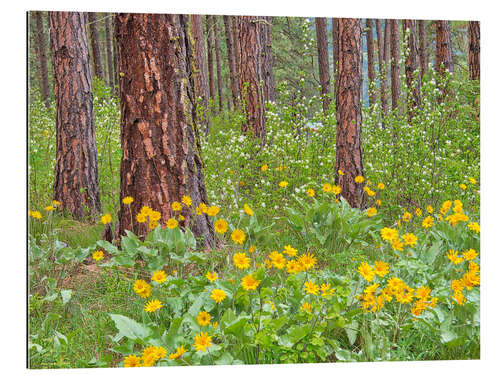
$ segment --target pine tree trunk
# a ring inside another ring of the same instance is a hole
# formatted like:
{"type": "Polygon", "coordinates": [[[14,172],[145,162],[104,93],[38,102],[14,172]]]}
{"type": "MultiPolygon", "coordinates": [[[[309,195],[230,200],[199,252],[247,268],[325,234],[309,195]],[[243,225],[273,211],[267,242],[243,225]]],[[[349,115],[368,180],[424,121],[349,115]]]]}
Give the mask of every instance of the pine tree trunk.
{"type": "Polygon", "coordinates": [[[376,101],[374,89],[370,89],[372,86],[375,80],[374,55],[374,51],[373,28],[373,19],[366,19],[366,27],[367,31],[366,32],[367,52],[368,72],[369,94],[369,104],[373,105],[376,101]]]}
{"type": "Polygon", "coordinates": [[[107,59],[108,73],[108,86],[113,88],[114,82],[113,62],[112,51],[111,37],[110,26],[110,19],[109,21],[110,14],[105,14],[105,22],[106,44],[107,59]]]}
{"type": "Polygon", "coordinates": [[[264,89],[261,84],[264,80],[262,58],[264,51],[262,44],[262,39],[259,34],[260,26],[259,27],[260,18],[253,16],[238,16],[237,21],[239,32],[238,40],[240,46],[237,60],[240,64],[238,69],[239,73],[239,87],[247,120],[242,126],[242,131],[247,133],[250,129],[256,137],[261,138],[263,144],[265,141],[265,124],[264,89]]]}
{"type": "Polygon", "coordinates": [[[480,23],[477,21],[470,21],[468,24],[468,46],[469,44],[468,55],[469,77],[472,80],[480,80],[480,23]]]}
{"type": "Polygon", "coordinates": [[[218,111],[221,112],[223,111],[222,84],[221,61],[220,56],[219,39],[218,35],[218,31],[217,16],[213,16],[214,22],[214,30],[215,48],[216,62],[217,80],[218,102],[219,107],[218,111]]]}
{"type": "Polygon", "coordinates": [[[209,106],[209,86],[206,59],[205,43],[202,26],[202,15],[191,15],[191,29],[194,40],[195,60],[195,66],[196,70],[195,75],[195,88],[197,97],[201,98],[201,105],[203,106],[202,117],[200,123],[206,136],[209,132],[208,110],[209,106]]]}
{"type": "Polygon", "coordinates": [[[239,93],[238,78],[236,73],[235,58],[235,52],[233,46],[233,36],[231,24],[231,16],[223,16],[224,23],[225,27],[226,41],[229,68],[231,89],[232,93],[233,105],[235,109],[238,108],[238,99],[240,95],[239,93]]]}
{"type": "Polygon", "coordinates": [[[338,19],[339,58],[338,65],[338,92],[336,93],[337,121],[336,160],[335,171],[341,170],[345,173],[342,177],[336,172],[336,184],[341,186],[341,194],[352,207],[359,207],[362,190],[362,185],[355,182],[355,177],[363,174],[363,166],[361,138],[362,118],[361,105],[362,83],[362,27],[360,19],[338,19]]]}
{"type": "Polygon", "coordinates": [[[262,61],[264,80],[264,100],[274,102],[276,98],[275,97],[275,87],[273,69],[273,59],[271,38],[272,22],[272,17],[267,16],[265,17],[261,17],[259,21],[260,29],[259,33],[261,37],[261,44],[263,48],[262,61]]]}
{"type": "Polygon", "coordinates": [[[68,12],[49,12],[49,20],[51,47],[53,58],[54,80],[54,90],[57,114],[56,121],[56,158],[54,192],[54,199],[60,201],[64,210],[77,219],[85,218],[86,214],[97,215],[101,210],[98,175],[97,156],[91,82],[89,50],[86,26],[86,18],[84,13],[68,12]]]}
{"type": "MultiPolygon", "coordinates": [[[[113,68],[114,74],[113,93],[115,96],[119,96],[119,95],[120,89],[119,91],[120,80],[119,69],[118,58],[117,41],[115,33],[114,26],[112,31],[113,59],[113,68]]],[[[114,25],[116,17],[114,14],[113,19],[113,25],[114,25]]]]}
{"type": "Polygon", "coordinates": [[[383,87],[382,81],[384,80],[385,73],[384,60],[384,45],[381,25],[380,19],[375,20],[376,25],[377,41],[377,49],[378,65],[378,69],[380,80],[380,98],[382,103],[384,99],[385,91],[382,93],[383,87]]]}
{"type": "Polygon", "coordinates": [[[213,37],[213,25],[212,16],[205,16],[205,20],[207,45],[207,62],[208,66],[209,88],[209,93],[211,102],[211,106],[212,114],[215,114],[215,83],[213,57],[213,44],[214,46],[213,37]]]}
{"type": "Polygon", "coordinates": [[[399,24],[399,20],[395,19],[390,20],[391,24],[391,81],[392,103],[392,110],[400,108],[399,102],[401,91],[400,70],[400,66],[399,62],[400,58],[400,43],[399,24]]]}
{"type": "Polygon", "coordinates": [[[338,34],[338,19],[336,18],[332,18],[332,36],[333,58],[333,66],[334,96],[336,96],[338,83],[338,60],[339,50],[338,45],[339,47],[338,34]]]}
{"type": "Polygon", "coordinates": [[[409,121],[411,124],[416,109],[421,107],[421,82],[420,75],[416,73],[420,66],[416,25],[416,20],[403,20],[403,27],[408,39],[408,46],[409,52],[405,61],[405,69],[406,81],[408,89],[408,113],[409,121]]]}
{"type": "Polygon", "coordinates": [[[420,20],[418,21],[419,31],[419,53],[421,69],[421,79],[423,79],[423,76],[428,73],[427,72],[428,59],[427,56],[427,42],[426,29],[426,25],[424,20],[420,20]]]}
{"type": "MultiPolygon", "coordinates": [[[[390,20],[386,19],[384,21],[385,25],[384,29],[384,33],[383,66],[383,72],[381,86],[381,101],[382,111],[385,118],[389,112],[388,103],[388,93],[389,65],[390,43],[391,24],[390,20]]],[[[382,121],[383,128],[385,128],[385,121],[382,121]]]]}
{"type": "Polygon", "coordinates": [[[88,14],[88,19],[90,31],[90,35],[92,51],[93,63],[95,75],[101,80],[103,80],[104,76],[103,72],[102,63],[99,45],[99,37],[97,29],[96,18],[96,13],[90,12],[88,14]]]}
{"type": "MultiPolygon", "coordinates": [[[[193,177],[186,166],[192,145],[189,141],[189,129],[186,118],[186,110],[184,76],[180,61],[184,59],[174,15],[162,14],[118,14],[115,19],[115,29],[118,45],[120,70],[123,74],[120,85],[122,157],[121,166],[121,199],[131,195],[135,200],[129,207],[121,203],[119,233],[124,234],[126,230],[132,230],[142,238],[149,230],[145,224],[136,222],[136,215],[144,205],[162,213],[160,223],[164,226],[167,220],[175,215],[171,208],[172,201],[181,201],[183,194],[197,194],[186,188],[193,177]]],[[[192,210],[183,208],[182,215],[189,216],[192,210]]]]}
{"type": "MultiPolygon", "coordinates": [[[[451,43],[451,38],[449,25],[449,21],[436,21],[436,50],[435,69],[441,77],[443,76],[445,71],[453,73],[454,69],[452,58],[451,43]]],[[[438,102],[441,103],[450,93],[450,88],[446,83],[442,82],[439,87],[441,94],[438,98],[438,102]]]]}
{"type": "Polygon", "coordinates": [[[328,51],[328,44],[327,33],[326,18],[321,18],[315,17],[316,27],[317,44],[318,52],[318,58],[319,76],[321,88],[321,93],[323,97],[323,110],[326,116],[331,100],[329,96],[330,92],[330,76],[329,72],[328,51]]]}
{"type": "Polygon", "coordinates": [[[46,45],[41,12],[35,10],[34,14],[36,22],[37,34],[37,46],[36,44],[37,55],[39,62],[41,76],[40,79],[40,85],[42,93],[42,97],[46,107],[50,109],[50,94],[47,63],[46,45]]]}

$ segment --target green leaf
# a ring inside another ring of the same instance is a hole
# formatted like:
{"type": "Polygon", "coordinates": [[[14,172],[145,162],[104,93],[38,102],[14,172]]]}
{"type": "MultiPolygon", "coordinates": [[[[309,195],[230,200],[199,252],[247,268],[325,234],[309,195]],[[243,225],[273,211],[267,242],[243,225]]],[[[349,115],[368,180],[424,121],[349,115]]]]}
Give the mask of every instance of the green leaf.
{"type": "Polygon", "coordinates": [[[450,330],[442,328],[441,331],[441,341],[443,344],[447,344],[447,345],[457,339],[457,334],[450,330]]]}
{"type": "Polygon", "coordinates": [[[344,328],[348,337],[349,343],[352,345],[354,345],[357,336],[358,330],[359,325],[357,321],[353,321],[349,324],[347,326],[346,324],[344,328]]]}
{"type": "Polygon", "coordinates": [[[243,332],[243,328],[249,319],[249,317],[247,316],[240,316],[228,324],[224,331],[227,334],[232,334],[238,337],[242,336],[243,332]]]}
{"type": "Polygon", "coordinates": [[[214,361],[215,364],[218,365],[229,365],[233,363],[233,357],[228,352],[224,352],[220,358],[214,361]]]}
{"type": "Polygon", "coordinates": [[[297,343],[297,342],[303,338],[309,333],[310,327],[306,326],[293,326],[295,327],[291,327],[288,331],[290,342],[293,344],[297,343]]]}
{"type": "Polygon", "coordinates": [[[174,339],[178,336],[179,329],[184,319],[183,317],[177,317],[179,318],[174,318],[171,323],[169,330],[168,328],[168,333],[164,336],[164,340],[167,345],[171,348],[173,349],[175,345],[174,339]]]}
{"type": "Polygon", "coordinates": [[[140,339],[144,339],[150,335],[151,335],[151,329],[144,325],[139,323],[134,320],[122,315],[114,314],[109,314],[120,334],[124,336],[133,340],[140,338],[140,339]]]}
{"type": "Polygon", "coordinates": [[[118,248],[107,241],[101,240],[100,240],[96,242],[97,247],[101,247],[109,253],[109,254],[114,255],[119,254],[119,252],[118,248]]]}
{"type": "Polygon", "coordinates": [[[72,294],[72,290],[71,290],[64,289],[60,291],[60,292],[62,299],[63,305],[67,305],[66,304],[71,298],[72,294]]]}

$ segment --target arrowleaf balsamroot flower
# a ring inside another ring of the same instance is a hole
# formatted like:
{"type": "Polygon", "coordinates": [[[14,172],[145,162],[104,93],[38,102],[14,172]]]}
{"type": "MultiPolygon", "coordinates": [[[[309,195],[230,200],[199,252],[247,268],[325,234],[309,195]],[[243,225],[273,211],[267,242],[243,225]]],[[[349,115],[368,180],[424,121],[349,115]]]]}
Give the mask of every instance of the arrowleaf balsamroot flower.
{"type": "Polygon", "coordinates": [[[206,213],[207,215],[212,217],[217,215],[220,211],[220,208],[216,206],[210,206],[206,211],[206,213]]]}
{"type": "Polygon", "coordinates": [[[134,200],[133,197],[129,196],[127,196],[122,199],[123,204],[127,205],[131,204],[134,200]]]}
{"type": "Polygon", "coordinates": [[[216,232],[220,234],[224,234],[227,231],[228,227],[228,223],[223,219],[218,219],[215,223],[214,225],[216,232]]]}
{"type": "Polygon", "coordinates": [[[365,213],[368,217],[371,217],[377,214],[377,212],[378,212],[376,207],[372,207],[368,209],[365,213]]]}
{"type": "Polygon", "coordinates": [[[244,252],[238,252],[233,255],[233,261],[235,266],[239,269],[246,269],[250,267],[250,258],[248,258],[244,252]]]}
{"type": "Polygon", "coordinates": [[[381,231],[381,235],[382,239],[386,241],[391,243],[392,242],[398,238],[398,230],[394,228],[392,228],[384,227],[381,231]]]}
{"type": "Polygon", "coordinates": [[[153,299],[155,300],[148,301],[145,305],[144,310],[147,312],[151,313],[156,311],[162,307],[163,307],[162,303],[157,299],[153,299]]]}
{"type": "Polygon", "coordinates": [[[332,193],[336,195],[340,194],[341,190],[341,187],[337,185],[333,185],[331,191],[332,193]]]}
{"type": "Polygon", "coordinates": [[[304,289],[307,294],[312,294],[317,295],[319,291],[319,286],[313,282],[311,281],[306,281],[304,284],[304,289]]]}
{"type": "Polygon", "coordinates": [[[363,278],[369,282],[371,282],[373,279],[375,275],[375,273],[373,269],[368,263],[364,262],[362,262],[360,266],[358,268],[358,273],[360,273],[363,277],[363,278]]]}
{"type": "Polygon", "coordinates": [[[211,337],[210,335],[209,337],[207,332],[201,332],[195,336],[194,347],[197,351],[204,351],[209,347],[211,346],[211,337]]]}
{"type": "Polygon", "coordinates": [[[103,215],[101,218],[102,225],[103,224],[105,225],[112,221],[112,217],[111,215],[107,213],[108,214],[103,215]]]}
{"type": "Polygon", "coordinates": [[[226,294],[224,290],[218,289],[213,289],[211,294],[210,297],[212,299],[216,302],[219,303],[223,301],[226,297],[226,294]]]}
{"type": "Polygon", "coordinates": [[[380,277],[384,277],[389,271],[389,266],[386,262],[380,261],[375,261],[374,268],[374,273],[380,277]]]}
{"type": "Polygon", "coordinates": [[[404,246],[405,245],[412,247],[417,243],[418,237],[416,236],[412,233],[407,233],[402,236],[404,242],[404,246]]]}
{"type": "Polygon", "coordinates": [[[151,280],[156,282],[159,284],[163,283],[164,282],[167,280],[167,276],[165,272],[166,271],[160,270],[154,272],[152,277],[151,280]]]}
{"type": "Polygon", "coordinates": [[[177,201],[174,201],[171,205],[173,211],[181,211],[182,207],[181,203],[177,201]]]}
{"type": "Polygon", "coordinates": [[[208,270],[205,276],[210,282],[213,282],[218,279],[217,273],[215,271],[211,273],[208,270]]]}
{"type": "Polygon", "coordinates": [[[245,203],[244,206],[244,212],[248,215],[253,216],[253,211],[248,204],[245,203]]]}
{"type": "Polygon", "coordinates": [[[179,358],[185,353],[187,352],[186,348],[185,350],[182,344],[181,346],[176,348],[176,352],[169,355],[169,359],[174,360],[175,360],[179,358]]]}
{"type": "Polygon", "coordinates": [[[189,207],[192,205],[192,200],[189,196],[185,195],[184,195],[181,200],[182,203],[189,207]]]}
{"type": "Polygon", "coordinates": [[[316,265],[317,260],[314,254],[308,253],[307,254],[303,254],[298,258],[298,262],[299,262],[303,270],[307,271],[308,270],[312,268],[316,265]]]}
{"type": "Polygon", "coordinates": [[[308,312],[311,313],[312,311],[312,307],[308,302],[304,302],[302,306],[301,305],[300,310],[304,312],[308,312]]]}
{"type": "Polygon", "coordinates": [[[430,228],[434,225],[434,221],[433,217],[429,216],[427,216],[422,222],[422,227],[425,228],[430,228]]]}
{"type": "Polygon", "coordinates": [[[312,198],[313,197],[315,196],[315,192],[314,189],[310,188],[308,188],[306,192],[307,195],[312,198]]]}
{"type": "Polygon", "coordinates": [[[242,286],[245,291],[254,290],[257,288],[261,281],[256,279],[250,274],[242,278],[241,286],[242,286]]]}
{"type": "Polygon", "coordinates": [[[245,242],[246,237],[245,233],[240,229],[236,229],[232,232],[231,237],[235,244],[243,244],[244,240],[245,242]]]}
{"type": "Polygon", "coordinates": [[[283,180],[283,182],[282,180],[279,184],[279,186],[283,188],[287,187],[289,183],[288,182],[283,180]]]}
{"type": "Polygon", "coordinates": [[[358,183],[362,183],[364,181],[364,177],[360,175],[359,175],[355,177],[355,182],[358,183]]]}
{"type": "Polygon", "coordinates": [[[297,250],[295,249],[290,245],[283,246],[285,250],[283,252],[287,255],[292,258],[296,256],[297,254],[297,250]]]}
{"type": "Polygon", "coordinates": [[[124,367],[142,367],[141,361],[141,357],[135,356],[137,355],[131,354],[133,355],[129,355],[124,358],[124,367]]]}
{"type": "Polygon", "coordinates": [[[332,185],[329,183],[325,183],[323,186],[323,191],[327,193],[332,191],[332,185]]]}
{"type": "Polygon", "coordinates": [[[166,225],[169,229],[173,229],[177,227],[178,225],[178,221],[176,219],[172,218],[171,218],[167,221],[166,225]]]}
{"type": "Polygon", "coordinates": [[[98,261],[102,259],[104,255],[103,251],[99,250],[94,252],[93,253],[92,258],[96,261],[98,261]]]}
{"type": "Polygon", "coordinates": [[[462,253],[462,255],[464,258],[464,259],[469,261],[475,259],[478,255],[478,254],[474,249],[470,249],[467,251],[462,253]]]}
{"type": "Polygon", "coordinates": [[[197,319],[197,321],[200,326],[205,326],[209,324],[210,324],[211,316],[208,312],[204,311],[202,311],[198,314],[197,319]]]}
{"type": "Polygon", "coordinates": [[[148,298],[151,293],[151,287],[145,280],[139,279],[137,280],[136,280],[133,286],[134,291],[140,296],[143,298],[148,298]]]}

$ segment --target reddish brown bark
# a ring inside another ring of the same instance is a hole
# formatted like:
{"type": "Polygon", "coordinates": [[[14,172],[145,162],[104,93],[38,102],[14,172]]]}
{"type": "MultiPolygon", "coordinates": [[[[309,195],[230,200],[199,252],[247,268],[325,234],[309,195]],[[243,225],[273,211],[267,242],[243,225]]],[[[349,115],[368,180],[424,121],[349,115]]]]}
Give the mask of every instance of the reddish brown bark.
{"type": "Polygon", "coordinates": [[[428,62],[427,53],[427,43],[426,28],[426,24],[424,20],[420,20],[418,21],[419,33],[419,54],[421,69],[421,80],[423,77],[427,72],[427,66],[428,62]]]}
{"type": "Polygon", "coordinates": [[[341,185],[341,194],[352,207],[359,207],[362,190],[362,186],[354,181],[356,176],[363,174],[363,164],[361,138],[362,117],[361,106],[362,78],[362,27],[360,19],[338,19],[339,58],[338,67],[338,90],[336,94],[337,116],[337,130],[335,171],[342,170],[345,174],[341,176],[336,174],[336,184],[341,185]]]}
{"type": "Polygon", "coordinates": [[[222,82],[221,63],[219,43],[218,30],[217,20],[217,16],[213,16],[214,33],[215,47],[216,63],[217,81],[218,103],[219,107],[218,108],[219,113],[223,110],[222,87],[222,82]]]}
{"type": "Polygon", "coordinates": [[[211,103],[212,114],[215,114],[215,87],[214,66],[213,59],[214,61],[213,54],[213,47],[214,43],[213,38],[213,25],[212,16],[205,16],[206,35],[207,45],[207,62],[208,68],[209,88],[209,92],[211,103]]]}
{"type": "Polygon", "coordinates": [[[405,69],[406,81],[408,89],[408,96],[407,100],[408,104],[408,113],[410,124],[415,114],[415,110],[421,106],[421,83],[420,76],[417,72],[420,66],[417,35],[416,28],[416,20],[403,20],[403,27],[405,34],[408,39],[408,46],[409,52],[405,60],[405,69]]]}
{"type": "Polygon", "coordinates": [[[274,102],[276,98],[275,97],[275,87],[273,69],[273,59],[271,38],[272,22],[272,17],[267,16],[265,17],[261,17],[258,23],[260,27],[259,33],[261,38],[261,43],[263,51],[262,54],[262,64],[264,84],[264,100],[274,102]]]}
{"type": "Polygon", "coordinates": [[[40,85],[43,99],[46,107],[49,108],[50,106],[50,94],[47,63],[46,47],[45,34],[43,26],[42,17],[41,12],[37,11],[33,12],[36,22],[36,30],[37,28],[36,37],[36,44],[37,57],[39,62],[40,70],[40,85]]]}
{"type": "Polygon", "coordinates": [[[105,14],[105,23],[106,45],[107,62],[108,72],[108,86],[113,87],[114,83],[113,61],[112,52],[111,36],[110,27],[110,16],[109,14],[105,14]]]}
{"type": "MultiPolygon", "coordinates": [[[[388,88],[389,66],[390,42],[390,33],[391,25],[390,20],[386,19],[384,21],[385,25],[384,30],[383,64],[383,72],[381,80],[381,105],[384,116],[387,116],[389,111],[388,104],[388,96],[387,92],[388,88]]],[[[385,127],[385,123],[386,122],[382,121],[382,126],[385,127]]]]}
{"type": "Polygon", "coordinates": [[[452,58],[451,43],[451,39],[449,21],[441,21],[436,21],[436,53],[435,70],[441,74],[442,74],[445,69],[452,73],[454,69],[452,58]]]}
{"type": "Polygon", "coordinates": [[[399,25],[399,21],[395,19],[390,20],[391,24],[391,82],[392,104],[392,110],[400,108],[398,101],[399,102],[401,91],[400,70],[400,66],[399,62],[400,58],[400,44],[399,25]]]}
{"type": "Polygon", "coordinates": [[[247,121],[242,126],[242,131],[245,132],[252,130],[254,136],[261,138],[263,143],[265,142],[265,125],[264,90],[261,83],[264,82],[262,55],[264,51],[262,44],[262,40],[259,34],[260,26],[259,27],[260,18],[253,16],[239,16],[237,19],[239,34],[238,38],[240,47],[237,61],[239,61],[239,86],[247,121]]]}
{"type": "Polygon", "coordinates": [[[477,21],[470,21],[468,25],[468,41],[469,47],[468,52],[468,56],[469,76],[471,80],[480,80],[480,23],[477,21]]]}
{"type": "Polygon", "coordinates": [[[68,12],[49,12],[49,20],[51,47],[53,58],[54,80],[54,90],[57,114],[56,121],[56,158],[54,192],[54,199],[60,201],[64,210],[76,218],[83,218],[88,214],[97,215],[101,210],[97,164],[97,157],[91,83],[89,50],[86,27],[86,18],[84,13],[68,12]]]}
{"type": "Polygon", "coordinates": [[[240,95],[239,92],[238,78],[236,73],[235,58],[235,52],[233,46],[233,36],[231,24],[231,17],[227,16],[223,16],[224,23],[225,27],[226,41],[229,68],[231,89],[234,108],[238,108],[238,99],[240,95]]]}
{"type": "Polygon", "coordinates": [[[334,94],[335,96],[337,92],[338,80],[337,76],[338,70],[338,60],[339,50],[338,45],[339,47],[338,36],[338,19],[336,18],[332,18],[332,35],[333,57],[333,68],[334,94]]]}
{"type": "Polygon", "coordinates": [[[194,40],[195,62],[195,88],[196,96],[201,99],[201,104],[204,108],[201,112],[202,118],[199,120],[205,134],[209,133],[208,109],[209,107],[209,87],[206,59],[205,43],[202,26],[202,15],[191,15],[191,21],[192,33],[194,40]]]}
{"type": "MultiPolygon", "coordinates": [[[[375,80],[374,54],[373,26],[373,19],[366,19],[366,32],[367,52],[368,74],[368,82],[370,88],[375,80]]],[[[375,103],[376,99],[375,94],[375,90],[369,90],[369,104],[372,105],[375,103]]]]}
{"type": "Polygon", "coordinates": [[[101,56],[99,45],[99,37],[97,29],[97,22],[96,13],[90,12],[88,14],[88,22],[90,30],[90,36],[92,51],[93,64],[95,76],[96,76],[101,80],[103,80],[104,76],[103,72],[101,56]]]}
{"type": "Polygon", "coordinates": [[[327,113],[331,100],[329,96],[331,90],[330,87],[330,76],[329,72],[328,51],[328,42],[327,35],[326,18],[321,18],[315,17],[316,27],[317,44],[318,54],[318,65],[320,82],[321,88],[321,93],[323,97],[323,110],[325,114],[327,113]]]}

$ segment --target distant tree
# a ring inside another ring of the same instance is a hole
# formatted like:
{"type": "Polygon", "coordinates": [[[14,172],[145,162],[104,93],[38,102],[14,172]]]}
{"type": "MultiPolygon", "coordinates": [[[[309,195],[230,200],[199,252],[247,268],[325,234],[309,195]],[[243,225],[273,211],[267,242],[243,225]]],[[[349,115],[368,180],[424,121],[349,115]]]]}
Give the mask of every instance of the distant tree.
{"type": "Polygon", "coordinates": [[[112,53],[112,44],[110,28],[110,14],[106,13],[105,16],[105,24],[106,46],[107,61],[108,73],[108,85],[109,87],[113,87],[114,83],[113,60],[112,53]]]}
{"type": "Polygon", "coordinates": [[[235,52],[233,46],[233,35],[230,16],[223,16],[223,19],[225,28],[226,42],[228,58],[229,71],[233,105],[235,109],[238,108],[239,89],[238,80],[235,63],[235,52]]]}
{"type": "MultiPolygon", "coordinates": [[[[130,208],[121,203],[119,218],[120,225],[119,233],[124,234],[126,230],[131,230],[143,237],[147,231],[146,223],[137,223],[136,215],[144,205],[161,212],[161,225],[165,225],[168,219],[176,216],[170,205],[175,201],[181,201],[184,194],[189,194],[196,198],[195,204],[200,202],[199,190],[191,189],[190,183],[203,183],[199,180],[196,181],[187,164],[193,161],[193,140],[189,140],[192,129],[186,118],[185,88],[184,57],[175,15],[165,14],[118,14],[115,20],[115,30],[117,38],[120,70],[123,74],[120,84],[122,157],[121,166],[121,186],[120,199],[130,195],[135,199],[130,208]]],[[[191,210],[183,210],[182,214],[188,216],[191,210]]],[[[201,235],[211,236],[208,230],[201,235]]]]}
{"type": "MultiPolygon", "coordinates": [[[[384,23],[385,24],[384,31],[384,41],[383,56],[384,60],[383,63],[384,71],[382,75],[381,84],[381,103],[383,115],[387,116],[389,112],[388,103],[388,96],[387,92],[388,88],[389,70],[389,63],[390,45],[391,21],[385,18],[384,23]]],[[[386,122],[382,121],[382,126],[385,127],[385,123],[386,122]]]]}
{"type": "Polygon", "coordinates": [[[60,201],[64,210],[74,217],[81,219],[88,213],[96,215],[101,211],[94,118],[92,98],[89,49],[86,26],[86,17],[84,13],[70,12],[49,12],[49,21],[51,48],[53,57],[54,87],[57,114],[56,121],[56,158],[54,192],[54,199],[60,201]]]}
{"type": "Polygon", "coordinates": [[[426,28],[426,24],[424,20],[419,20],[418,22],[419,34],[419,54],[421,70],[421,79],[427,72],[427,66],[428,62],[427,53],[427,43],[426,28]]]}
{"type": "MultiPolygon", "coordinates": [[[[112,35],[113,57],[113,61],[114,81],[113,88],[114,86],[113,94],[117,96],[119,95],[119,83],[120,79],[119,74],[118,53],[117,46],[117,41],[114,29],[114,27],[113,27],[112,31],[112,35]]],[[[116,15],[113,15],[113,26],[115,21],[116,15]]]]}
{"type": "MultiPolygon", "coordinates": [[[[207,47],[207,61],[208,69],[209,87],[209,91],[210,99],[214,105],[215,103],[215,85],[214,66],[213,47],[214,49],[213,31],[213,27],[212,16],[207,15],[205,18],[206,33],[207,47]]],[[[212,107],[212,114],[215,114],[215,107],[212,107]]]]}
{"type": "Polygon", "coordinates": [[[415,110],[421,106],[421,84],[420,75],[416,73],[420,66],[416,25],[416,21],[405,19],[403,22],[403,27],[408,39],[408,46],[409,52],[406,57],[405,62],[405,69],[406,81],[408,88],[408,111],[409,121],[411,122],[415,114],[415,110]]]}
{"type": "Polygon", "coordinates": [[[338,90],[336,94],[337,120],[336,159],[335,170],[336,176],[335,181],[341,188],[341,194],[352,207],[359,207],[362,190],[362,185],[355,182],[355,177],[363,174],[362,139],[361,135],[362,121],[361,101],[362,85],[362,25],[360,19],[352,19],[340,18],[338,23],[339,58],[338,63],[338,90]],[[338,174],[337,170],[342,170],[343,175],[338,174]]]}
{"type": "Polygon", "coordinates": [[[400,70],[400,66],[399,62],[400,58],[400,38],[399,21],[395,19],[390,20],[391,24],[391,81],[392,103],[392,109],[401,109],[398,102],[400,98],[401,92],[400,70]]]}
{"type": "Polygon", "coordinates": [[[43,100],[46,107],[49,108],[50,106],[50,94],[48,73],[47,62],[45,34],[43,26],[42,15],[40,11],[36,11],[32,13],[36,21],[36,48],[37,56],[40,68],[40,84],[42,95],[43,100]]]}
{"type": "Polygon", "coordinates": [[[262,142],[265,143],[265,109],[264,104],[265,98],[263,84],[264,80],[263,67],[263,54],[265,53],[260,34],[261,28],[259,25],[261,18],[254,16],[237,16],[237,23],[239,32],[237,40],[240,46],[237,60],[239,63],[239,87],[247,120],[242,126],[242,131],[247,132],[251,130],[256,137],[261,138],[262,142]]]}
{"type": "Polygon", "coordinates": [[[333,67],[334,95],[336,95],[338,82],[338,57],[339,53],[338,28],[338,18],[332,18],[332,35],[333,57],[333,67]]]}
{"type": "Polygon", "coordinates": [[[195,62],[195,80],[196,96],[201,98],[201,104],[203,108],[202,114],[203,118],[199,120],[202,125],[203,130],[206,135],[209,133],[208,108],[209,108],[209,87],[206,57],[205,40],[202,27],[202,15],[191,15],[191,29],[194,40],[195,62]]]}
{"type": "Polygon", "coordinates": [[[323,110],[325,114],[327,113],[329,106],[331,100],[329,96],[331,91],[330,86],[329,61],[328,63],[328,43],[326,22],[326,18],[321,18],[315,17],[316,27],[317,44],[318,52],[318,60],[319,74],[321,89],[321,94],[325,96],[323,100],[323,110]]]}
{"type": "Polygon", "coordinates": [[[469,76],[471,80],[480,80],[480,23],[477,21],[470,21],[468,24],[468,56],[469,76]]]}
{"type": "Polygon", "coordinates": [[[218,27],[217,16],[213,16],[214,33],[215,45],[216,65],[217,77],[217,81],[218,103],[218,110],[220,113],[223,109],[222,86],[221,60],[220,55],[219,39],[218,32],[218,27]]]}
{"type": "MultiPolygon", "coordinates": [[[[240,73],[239,69],[240,67],[240,58],[241,54],[239,34],[240,25],[239,24],[240,21],[238,16],[231,16],[232,32],[233,44],[235,63],[235,73],[236,77],[239,77],[240,73]]],[[[241,91],[240,94],[241,96],[241,91]]]]}
{"type": "Polygon", "coordinates": [[[276,99],[275,90],[275,86],[273,70],[273,59],[271,35],[272,25],[272,17],[267,16],[265,17],[261,17],[259,21],[260,31],[259,29],[259,34],[261,38],[261,44],[263,49],[262,60],[262,64],[264,83],[264,100],[274,102],[276,99]]]}
{"type": "MultiPolygon", "coordinates": [[[[449,21],[440,20],[435,22],[436,28],[436,50],[435,69],[440,76],[443,76],[444,72],[447,71],[453,74],[454,68],[452,57],[451,36],[450,32],[449,21]]],[[[449,86],[445,83],[440,83],[439,88],[442,94],[437,98],[440,103],[449,93],[449,86]]]]}
{"type": "Polygon", "coordinates": [[[92,51],[93,62],[94,72],[97,77],[101,80],[103,80],[104,76],[103,72],[101,56],[99,45],[99,34],[97,28],[97,20],[96,13],[92,12],[88,12],[88,20],[90,31],[90,36],[92,51]]]}
{"type": "MultiPolygon", "coordinates": [[[[372,85],[375,80],[374,54],[374,50],[373,27],[373,19],[366,19],[365,23],[366,27],[366,34],[367,52],[368,74],[368,82],[370,86],[372,85]]],[[[375,91],[370,89],[369,94],[369,104],[372,105],[375,103],[375,91]]]]}

